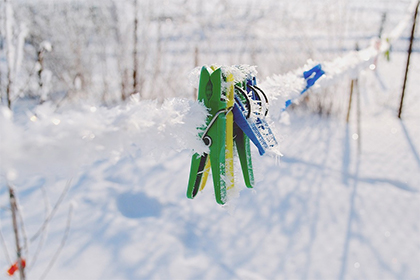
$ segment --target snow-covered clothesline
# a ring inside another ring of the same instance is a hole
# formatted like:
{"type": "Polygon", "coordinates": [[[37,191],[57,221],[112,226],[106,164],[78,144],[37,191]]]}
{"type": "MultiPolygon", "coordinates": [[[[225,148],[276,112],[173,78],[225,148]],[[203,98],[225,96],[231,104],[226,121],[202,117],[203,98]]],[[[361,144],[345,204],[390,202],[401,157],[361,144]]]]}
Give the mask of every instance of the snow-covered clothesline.
{"type": "Polygon", "coordinates": [[[268,78],[261,84],[261,88],[265,90],[270,99],[271,105],[275,109],[273,113],[277,117],[285,107],[287,101],[295,102],[299,100],[306,87],[306,81],[302,73],[309,70],[319,63],[325,73],[314,84],[313,89],[318,89],[327,87],[347,77],[354,80],[362,70],[369,68],[373,70],[376,68],[375,63],[379,55],[383,54],[389,51],[392,44],[401,36],[403,32],[412,21],[412,16],[418,4],[419,0],[413,0],[408,8],[405,16],[392,31],[384,35],[380,38],[375,38],[371,40],[370,46],[364,49],[356,51],[352,51],[347,54],[332,61],[326,61],[321,63],[310,60],[302,67],[283,75],[274,75],[268,78]]]}
{"type": "Polygon", "coordinates": [[[33,113],[28,110],[24,120],[16,118],[7,107],[0,108],[0,137],[1,175],[12,181],[18,176],[35,175],[39,174],[63,177],[73,176],[85,165],[89,165],[100,159],[109,159],[116,162],[121,158],[128,155],[135,155],[139,152],[152,154],[157,158],[174,151],[189,149],[200,151],[206,151],[205,145],[196,139],[196,128],[204,125],[207,113],[203,105],[191,100],[176,98],[165,100],[162,105],[155,101],[139,101],[135,94],[127,104],[112,108],[91,106],[86,105],[79,108],[58,113],[54,111],[55,107],[47,102],[37,107],[33,113]]]}
{"type": "MultiPolygon", "coordinates": [[[[189,100],[177,98],[165,100],[162,105],[154,101],[139,101],[136,95],[126,104],[112,108],[85,106],[76,110],[70,110],[59,113],[55,112],[53,106],[46,103],[37,107],[33,113],[28,111],[26,120],[15,120],[11,112],[5,108],[1,108],[0,117],[1,128],[0,139],[1,171],[0,175],[12,180],[19,174],[26,173],[36,174],[71,175],[84,164],[90,164],[102,158],[109,158],[117,160],[125,154],[133,153],[140,149],[144,153],[152,153],[158,156],[173,151],[192,149],[199,153],[206,152],[207,148],[197,136],[197,127],[202,127],[205,123],[207,112],[202,104],[189,100]]],[[[354,78],[363,70],[372,65],[378,56],[388,50],[393,42],[398,39],[409,23],[418,0],[413,0],[405,17],[389,34],[373,40],[368,48],[358,51],[353,51],[332,61],[319,63],[311,60],[304,66],[289,73],[270,77],[260,85],[270,99],[270,115],[275,118],[279,117],[288,100],[294,101],[298,99],[308,84],[302,73],[321,63],[324,75],[315,82],[313,89],[324,88],[341,80],[345,77],[354,78]]],[[[227,69],[234,72],[235,79],[241,80],[244,72],[248,71],[255,72],[255,67],[247,67],[242,71],[236,71],[237,67],[227,69]]],[[[193,77],[197,78],[197,70],[193,73],[193,77]]]]}

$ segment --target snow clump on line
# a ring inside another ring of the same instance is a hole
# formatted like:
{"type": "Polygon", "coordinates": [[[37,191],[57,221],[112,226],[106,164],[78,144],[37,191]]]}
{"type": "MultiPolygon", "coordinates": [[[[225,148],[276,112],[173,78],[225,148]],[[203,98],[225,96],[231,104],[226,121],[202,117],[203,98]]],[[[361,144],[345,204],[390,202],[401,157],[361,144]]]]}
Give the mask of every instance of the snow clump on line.
{"type": "Polygon", "coordinates": [[[161,105],[156,101],[140,101],[134,96],[128,104],[112,108],[89,106],[85,105],[80,108],[57,113],[49,102],[36,107],[33,112],[28,113],[23,123],[19,123],[8,108],[2,107],[0,113],[0,153],[2,160],[1,176],[8,177],[8,172],[16,173],[20,176],[43,174],[67,176],[72,175],[82,166],[91,164],[98,160],[109,158],[116,162],[122,157],[128,154],[134,154],[140,150],[142,154],[150,154],[158,158],[172,151],[191,149],[199,153],[207,152],[207,147],[198,138],[197,128],[203,127],[207,114],[205,107],[200,103],[185,99],[167,99],[161,105]]]}

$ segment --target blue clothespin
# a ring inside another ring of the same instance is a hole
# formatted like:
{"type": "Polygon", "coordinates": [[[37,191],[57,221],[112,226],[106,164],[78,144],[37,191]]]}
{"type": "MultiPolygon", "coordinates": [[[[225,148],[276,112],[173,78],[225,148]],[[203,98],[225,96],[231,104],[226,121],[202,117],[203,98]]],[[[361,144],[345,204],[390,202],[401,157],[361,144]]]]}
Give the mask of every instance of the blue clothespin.
{"type": "Polygon", "coordinates": [[[322,68],[321,64],[318,64],[311,69],[303,73],[303,77],[306,79],[307,83],[306,87],[305,88],[301,93],[302,94],[308,89],[312,86],[313,86],[316,81],[323,75],[326,73],[322,70],[322,68]]]}
{"type": "Polygon", "coordinates": [[[252,93],[252,98],[253,100],[261,102],[261,104],[266,104],[261,108],[266,110],[264,112],[260,112],[260,116],[254,116],[253,120],[250,124],[251,127],[258,139],[259,144],[264,148],[264,150],[271,148],[279,144],[278,143],[265,118],[268,112],[268,101],[267,97],[263,91],[259,88],[257,86],[256,78],[254,77],[251,79],[247,79],[246,84],[246,91],[252,93]]]}
{"type": "Polygon", "coordinates": [[[258,149],[260,155],[263,155],[265,153],[265,149],[262,145],[258,137],[255,133],[244,115],[245,111],[249,118],[249,112],[246,112],[246,111],[242,103],[236,95],[235,97],[235,104],[233,108],[234,121],[243,132],[245,133],[258,149]]]}
{"type": "MultiPolygon", "coordinates": [[[[300,94],[304,94],[310,87],[314,85],[317,80],[323,75],[326,73],[322,70],[322,68],[321,64],[317,64],[316,66],[307,71],[304,71],[303,76],[308,84],[306,86],[300,94]]],[[[284,111],[292,104],[292,100],[290,99],[285,102],[285,106],[283,110],[284,111]]]]}

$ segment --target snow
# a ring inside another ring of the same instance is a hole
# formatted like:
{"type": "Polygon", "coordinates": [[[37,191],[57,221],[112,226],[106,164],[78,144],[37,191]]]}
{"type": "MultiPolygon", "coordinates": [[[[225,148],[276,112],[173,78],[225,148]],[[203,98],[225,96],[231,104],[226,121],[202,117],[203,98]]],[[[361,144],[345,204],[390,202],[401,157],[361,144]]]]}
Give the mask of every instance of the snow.
{"type": "Polygon", "coordinates": [[[207,113],[203,105],[192,100],[180,99],[167,99],[162,105],[155,101],[138,101],[138,96],[132,96],[131,102],[125,105],[112,108],[89,106],[84,106],[78,109],[61,112],[56,112],[54,106],[47,102],[39,106],[34,110],[34,114],[27,112],[19,124],[8,109],[3,107],[0,117],[2,122],[1,132],[2,136],[0,149],[2,156],[2,173],[11,170],[20,170],[19,176],[25,176],[37,174],[70,176],[85,165],[90,165],[101,159],[111,159],[116,162],[122,157],[136,153],[137,148],[141,147],[141,151],[146,154],[152,154],[158,158],[172,151],[192,149],[200,153],[207,151],[207,147],[197,138],[197,127],[203,127],[207,113]]]}
{"type": "Polygon", "coordinates": [[[40,44],[40,49],[44,51],[51,52],[52,50],[52,44],[48,41],[42,41],[40,44]]]}
{"type": "MultiPolygon", "coordinates": [[[[51,101],[35,106],[27,98],[16,101],[13,112],[4,107],[0,107],[0,237],[5,239],[7,250],[0,249],[0,279],[6,278],[6,271],[15,257],[7,188],[8,183],[15,187],[28,238],[32,239],[61,196],[63,201],[47,228],[38,239],[30,241],[27,273],[32,280],[40,278],[61,245],[70,221],[70,231],[59,257],[45,279],[332,279],[420,279],[420,157],[419,94],[420,53],[413,53],[402,120],[396,117],[398,108],[406,57],[406,52],[393,52],[389,63],[379,55],[374,72],[369,69],[370,60],[356,71],[351,64],[358,65],[361,60],[357,53],[349,52],[325,65],[326,73],[335,76],[334,83],[321,82],[306,94],[310,99],[325,94],[320,90],[332,87],[337,104],[347,103],[350,79],[358,77],[362,111],[360,133],[357,128],[356,109],[354,105],[349,124],[345,122],[345,112],[328,118],[308,112],[304,104],[286,112],[282,111],[284,101],[306,86],[299,74],[318,63],[311,61],[295,71],[271,76],[261,85],[270,98],[269,121],[278,139],[283,157],[260,156],[253,147],[253,164],[257,183],[254,190],[244,188],[237,162],[235,180],[241,193],[224,208],[215,203],[211,180],[203,191],[192,201],[185,196],[192,152],[203,153],[207,149],[197,137],[197,127],[203,126],[207,111],[200,103],[185,98],[167,98],[162,101],[142,100],[135,94],[127,103],[107,108],[87,101],[59,108],[51,101]],[[44,246],[34,265],[33,259],[39,240],[44,240],[44,246]]],[[[198,72],[196,68],[190,76],[191,84],[196,85],[198,72]]],[[[251,65],[247,71],[257,71],[251,65]]],[[[235,76],[240,80],[242,71],[235,76]]]]}
{"type": "MultiPolygon", "coordinates": [[[[31,134],[43,138],[46,147],[49,141],[55,141],[53,130],[64,125],[63,131],[78,136],[65,143],[77,151],[77,157],[63,150],[58,156],[65,159],[66,166],[73,162],[72,188],[59,212],[50,225],[48,242],[35,267],[29,272],[35,276],[41,274],[62,238],[69,204],[76,200],[78,206],[73,217],[70,236],[56,264],[46,279],[301,279],[305,278],[316,279],[414,279],[420,276],[418,261],[420,257],[419,242],[420,130],[417,123],[419,100],[415,90],[417,82],[412,74],[407,94],[407,105],[403,122],[396,118],[397,95],[388,101],[370,82],[375,81],[374,73],[366,72],[363,84],[371,100],[377,98],[382,102],[364,103],[361,140],[363,153],[357,154],[356,142],[351,137],[355,130],[354,120],[347,126],[343,121],[290,112],[290,126],[275,123],[283,138],[281,145],[284,155],[278,165],[272,157],[259,157],[255,148],[253,159],[258,183],[254,191],[243,190],[227,211],[215,203],[210,184],[192,201],[185,197],[191,152],[187,145],[194,142],[192,133],[186,131],[184,142],[172,136],[181,132],[167,131],[163,124],[183,123],[188,119],[177,120],[173,115],[192,104],[186,101],[169,100],[160,107],[154,102],[140,102],[113,109],[112,123],[108,123],[110,109],[90,107],[71,112],[54,113],[41,106],[34,129],[30,125],[2,120],[2,129],[24,130],[22,138],[14,139],[15,144],[2,143],[2,171],[6,161],[4,147],[16,147],[13,167],[20,174],[13,181],[19,188],[28,231],[33,233],[43,216],[44,209],[36,207],[43,198],[39,188],[44,185],[55,194],[49,199],[55,202],[70,173],[62,170],[54,148],[31,147],[25,142],[31,134]],[[152,149],[126,154],[119,151],[131,148],[123,139],[133,135],[140,140],[137,144],[152,149]],[[95,143],[95,138],[82,139],[84,130],[97,134],[96,129],[105,134],[110,143],[95,143]],[[149,120],[142,120],[134,113],[148,111],[149,120]],[[169,143],[174,140],[184,150],[176,151],[169,143]],[[19,153],[18,144],[26,145],[25,154],[19,153]],[[87,126],[79,128],[78,118],[82,118],[87,126]],[[98,152],[95,145],[105,145],[104,151],[98,152]],[[147,133],[154,135],[152,141],[143,138],[147,133]],[[103,123],[97,123],[94,114],[98,114],[103,123]],[[70,119],[78,123],[77,128],[72,128],[70,119]],[[41,171],[43,166],[58,167],[41,171]],[[61,119],[58,125],[53,124],[54,119],[61,119]],[[123,128],[115,132],[116,125],[123,128]],[[113,151],[119,154],[112,158],[113,151]]],[[[403,66],[403,54],[395,54],[394,64],[380,63],[387,76],[403,66]]],[[[3,234],[9,237],[8,212],[2,211],[3,234]]],[[[417,73],[420,56],[416,53],[412,73],[417,73]]],[[[1,204],[7,203],[6,191],[1,192],[1,204]]],[[[390,86],[392,91],[399,89],[400,83],[390,86]]],[[[2,258],[2,268],[8,266],[2,258]]],[[[198,124],[190,123],[189,128],[198,124]]]]}

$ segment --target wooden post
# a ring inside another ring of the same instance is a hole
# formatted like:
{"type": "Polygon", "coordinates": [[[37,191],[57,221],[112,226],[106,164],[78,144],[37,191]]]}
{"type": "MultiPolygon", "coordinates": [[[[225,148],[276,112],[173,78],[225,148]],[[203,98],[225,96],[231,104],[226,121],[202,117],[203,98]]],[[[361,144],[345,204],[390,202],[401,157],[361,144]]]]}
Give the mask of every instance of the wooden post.
{"type": "Polygon", "coordinates": [[[353,94],[354,82],[355,80],[352,79],[351,81],[350,90],[350,95],[349,99],[348,108],[346,120],[347,123],[349,123],[349,120],[351,108],[352,98],[353,94]]]}
{"type": "Polygon", "coordinates": [[[355,80],[355,84],[357,96],[357,133],[358,149],[358,153],[361,154],[361,102],[360,97],[361,99],[360,89],[358,85],[358,80],[355,80]]]}
{"type": "Polygon", "coordinates": [[[356,115],[357,142],[357,146],[358,154],[362,153],[361,152],[361,102],[360,98],[361,98],[360,90],[358,84],[358,79],[352,79],[351,82],[350,92],[350,96],[346,120],[347,124],[349,123],[349,119],[350,115],[351,107],[353,93],[355,90],[356,94],[356,115]]]}
{"type": "Polygon", "coordinates": [[[412,28],[411,33],[409,46],[407,60],[406,66],[404,79],[401,97],[399,110],[398,114],[398,118],[402,119],[401,118],[403,103],[405,91],[407,78],[408,74],[409,67],[411,54],[412,50],[412,46],[414,38],[416,23],[416,21],[420,2],[419,0],[415,9],[414,15],[412,28]]]}
{"type": "MultiPolygon", "coordinates": [[[[350,94],[348,108],[346,120],[347,123],[349,123],[349,120],[351,108],[352,99],[355,83],[357,83],[357,78],[351,80],[350,90],[350,94]]],[[[359,51],[359,47],[357,42],[355,45],[355,50],[358,51],[359,51]]]]}
{"type": "Polygon", "coordinates": [[[379,31],[378,38],[382,38],[382,34],[383,32],[384,26],[386,19],[387,15],[385,11],[382,15],[381,23],[379,31]]]}
{"type": "Polygon", "coordinates": [[[10,185],[9,187],[10,203],[12,215],[12,220],[15,238],[16,247],[17,259],[17,263],[20,276],[20,280],[24,280],[25,278],[25,273],[21,254],[22,250],[20,245],[19,234],[18,226],[17,221],[17,210],[18,212],[15,194],[13,189],[10,185]]]}

